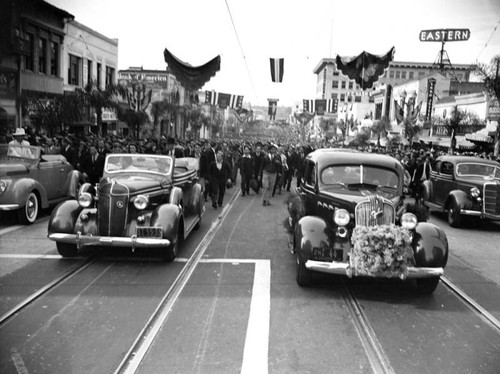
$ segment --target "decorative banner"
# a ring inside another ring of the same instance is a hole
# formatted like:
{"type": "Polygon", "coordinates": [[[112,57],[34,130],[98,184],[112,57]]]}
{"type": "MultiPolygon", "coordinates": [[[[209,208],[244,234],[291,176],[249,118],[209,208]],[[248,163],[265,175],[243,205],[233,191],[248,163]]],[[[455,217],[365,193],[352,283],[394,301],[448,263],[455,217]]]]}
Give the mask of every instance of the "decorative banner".
{"type": "Polygon", "coordinates": [[[173,74],[182,85],[189,90],[194,91],[198,90],[220,70],[220,62],[221,60],[219,55],[214,58],[203,65],[195,67],[181,61],[169,51],[165,48],[164,53],[164,58],[166,63],[167,63],[173,74]]]}
{"type": "Polygon", "coordinates": [[[413,106],[409,113],[407,117],[410,122],[413,126],[414,125],[417,123],[418,116],[420,112],[422,102],[420,102],[417,106],[413,106]]]}
{"type": "Polygon", "coordinates": [[[427,104],[426,108],[425,121],[429,121],[431,117],[432,113],[433,100],[436,81],[436,79],[434,78],[430,78],[429,77],[427,87],[428,85],[427,100],[427,104]]]}
{"type": "Polygon", "coordinates": [[[236,108],[238,109],[233,109],[233,112],[238,121],[241,122],[247,121],[248,122],[253,116],[253,111],[242,108],[236,108]]]}
{"type": "Polygon", "coordinates": [[[284,68],[284,59],[282,58],[270,58],[270,62],[271,76],[273,82],[282,82],[283,78],[284,68]]]}
{"type": "Polygon", "coordinates": [[[213,91],[205,91],[205,103],[208,103],[212,105],[217,105],[221,108],[224,109],[228,107],[233,108],[241,108],[243,104],[243,96],[224,93],[220,93],[213,91]]]}
{"type": "Polygon", "coordinates": [[[398,125],[404,121],[404,108],[400,105],[398,104],[397,100],[394,100],[395,108],[395,117],[398,125]]]}
{"type": "Polygon", "coordinates": [[[303,99],[303,112],[310,113],[314,113],[318,115],[323,115],[326,113],[336,113],[338,109],[338,101],[335,99],[318,99],[314,100],[308,99],[303,99]]]}
{"type": "Polygon", "coordinates": [[[268,113],[270,120],[270,121],[274,121],[276,118],[277,109],[277,105],[278,99],[268,99],[269,105],[268,109],[268,113]]]}
{"type": "Polygon", "coordinates": [[[337,69],[341,71],[345,75],[354,80],[363,90],[371,88],[373,85],[389,66],[390,61],[392,61],[395,53],[395,49],[393,46],[388,53],[382,56],[374,55],[364,51],[355,58],[348,60],[337,55],[336,60],[337,69]]]}
{"type": "Polygon", "coordinates": [[[384,115],[388,120],[390,117],[390,105],[392,94],[392,85],[388,84],[386,90],[386,96],[385,101],[386,105],[384,115]]]}

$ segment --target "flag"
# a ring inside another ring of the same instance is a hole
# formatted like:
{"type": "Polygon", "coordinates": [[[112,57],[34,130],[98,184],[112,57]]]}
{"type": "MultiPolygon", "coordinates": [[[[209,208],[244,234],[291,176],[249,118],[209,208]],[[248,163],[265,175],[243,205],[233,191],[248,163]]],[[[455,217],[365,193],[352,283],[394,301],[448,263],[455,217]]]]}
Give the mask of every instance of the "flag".
{"type": "Polygon", "coordinates": [[[314,113],[315,111],[315,101],[313,100],[304,99],[303,102],[303,111],[309,113],[314,113]]]}
{"type": "Polygon", "coordinates": [[[336,99],[328,99],[327,102],[327,107],[326,111],[329,113],[337,113],[338,109],[338,100],[336,99]]]}
{"type": "Polygon", "coordinates": [[[421,101],[417,106],[413,107],[408,116],[409,121],[414,125],[416,124],[421,107],[422,103],[421,101]]]}
{"type": "Polygon", "coordinates": [[[230,106],[231,95],[226,93],[219,93],[218,102],[218,106],[223,109],[228,108],[226,107],[230,106]]]}
{"type": "Polygon", "coordinates": [[[238,95],[234,95],[232,94],[230,98],[229,106],[234,109],[235,108],[241,108],[243,104],[243,96],[238,95]]]}
{"type": "Polygon", "coordinates": [[[397,123],[398,124],[402,123],[404,119],[404,110],[402,106],[398,104],[397,100],[394,100],[395,106],[395,115],[397,123]]]}
{"type": "Polygon", "coordinates": [[[277,105],[278,100],[276,99],[268,99],[269,105],[268,110],[268,114],[270,118],[271,121],[273,121],[276,119],[277,105]]]}
{"type": "Polygon", "coordinates": [[[282,82],[283,78],[284,68],[284,59],[282,58],[270,58],[270,62],[271,76],[273,82],[282,82]]]}
{"type": "Polygon", "coordinates": [[[216,105],[218,101],[218,93],[214,91],[206,91],[205,94],[205,103],[211,104],[212,105],[216,105]]]}

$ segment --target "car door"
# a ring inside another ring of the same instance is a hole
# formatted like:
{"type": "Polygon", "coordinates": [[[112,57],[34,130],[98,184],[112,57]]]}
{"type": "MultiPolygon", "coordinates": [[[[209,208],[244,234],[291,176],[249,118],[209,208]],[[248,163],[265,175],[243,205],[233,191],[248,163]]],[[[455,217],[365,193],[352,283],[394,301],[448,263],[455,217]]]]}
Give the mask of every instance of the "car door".
{"type": "Polygon", "coordinates": [[[449,192],[453,189],[454,179],[454,164],[447,161],[443,161],[439,166],[439,170],[437,170],[437,174],[435,178],[435,183],[433,187],[435,196],[435,203],[440,205],[444,205],[448,196],[449,192]]]}
{"type": "Polygon", "coordinates": [[[38,170],[39,181],[45,189],[49,200],[53,200],[67,195],[67,191],[69,184],[69,174],[72,168],[67,164],[60,160],[55,160],[45,161],[41,160],[39,163],[38,170]]]}
{"type": "Polygon", "coordinates": [[[314,162],[310,160],[306,160],[304,170],[304,174],[301,185],[301,198],[305,206],[306,214],[311,215],[316,215],[316,204],[317,200],[316,191],[316,166],[314,162]]]}

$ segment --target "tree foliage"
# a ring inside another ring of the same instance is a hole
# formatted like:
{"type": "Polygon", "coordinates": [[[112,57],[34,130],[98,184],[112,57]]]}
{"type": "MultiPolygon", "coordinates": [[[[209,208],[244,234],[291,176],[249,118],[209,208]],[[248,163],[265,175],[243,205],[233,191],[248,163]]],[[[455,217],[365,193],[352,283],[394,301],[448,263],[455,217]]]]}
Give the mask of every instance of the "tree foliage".
{"type": "Polygon", "coordinates": [[[380,147],[380,142],[381,136],[387,136],[388,132],[392,130],[392,126],[390,120],[385,116],[380,119],[381,120],[374,121],[371,130],[377,137],[377,146],[380,147]]]}

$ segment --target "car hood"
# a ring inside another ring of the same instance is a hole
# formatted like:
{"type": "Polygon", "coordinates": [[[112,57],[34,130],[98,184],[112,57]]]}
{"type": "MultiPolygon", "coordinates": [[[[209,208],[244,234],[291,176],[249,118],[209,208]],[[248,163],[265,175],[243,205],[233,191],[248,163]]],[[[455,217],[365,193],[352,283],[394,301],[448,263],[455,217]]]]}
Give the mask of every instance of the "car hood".
{"type": "Polygon", "coordinates": [[[400,199],[397,193],[391,193],[383,191],[376,191],[369,189],[357,189],[355,190],[349,190],[329,191],[321,191],[321,193],[326,195],[338,201],[343,201],[354,207],[361,201],[366,199],[366,197],[376,195],[392,201],[395,205],[400,199]]]}
{"type": "Polygon", "coordinates": [[[163,177],[159,178],[152,177],[140,175],[128,175],[126,176],[121,176],[101,181],[101,184],[110,183],[115,182],[124,185],[128,188],[130,194],[134,194],[162,188],[167,185],[167,179],[163,177]]]}
{"type": "Polygon", "coordinates": [[[26,164],[22,163],[0,163],[0,177],[5,176],[10,176],[28,174],[28,168],[26,164]]]}

